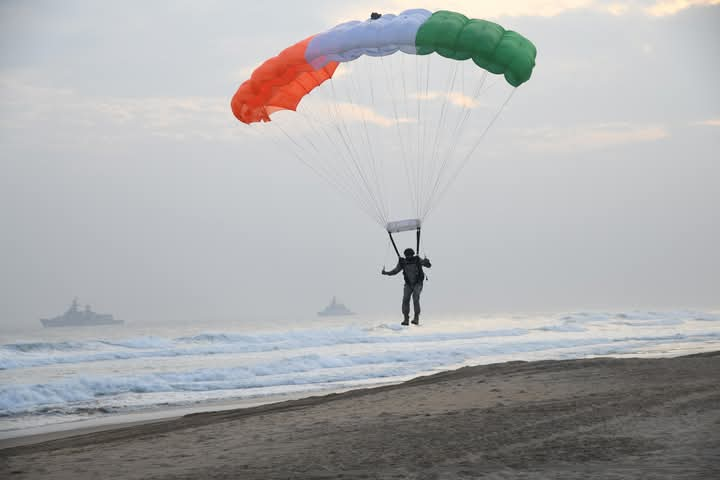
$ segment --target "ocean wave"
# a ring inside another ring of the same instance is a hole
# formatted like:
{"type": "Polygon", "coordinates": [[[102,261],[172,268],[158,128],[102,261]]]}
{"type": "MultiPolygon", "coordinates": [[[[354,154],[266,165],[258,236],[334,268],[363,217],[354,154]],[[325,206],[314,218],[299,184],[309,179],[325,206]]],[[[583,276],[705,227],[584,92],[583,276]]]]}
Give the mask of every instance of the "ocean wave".
{"type": "Polygon", "coordinates": [[[143,336],[145,337],[140,337],[122,340],[101,340],[100,342],[109,346],[122,347],[130,349],[150,349],[169,348],[174,345],[174,341],[155,336],[143,336]]]}
{"type": "Polygon", "coordinates": [[[212,392],[243,391],[275,387],[285,390],[298,385],[335,384],[364,380],[379,381],[452,367],[471,361],[476,362],[485,357],[526,355],[530,353],[551,352],[554,358],[631,353],[664,342],[703,342],[720,337],[718,332],[695,335],[655,335],[614,338],[609,337],[595,338],[517,340],[500,343],[490,341],[453,344],[430,342],[415,345],[411,348],[350,354],[338,353],[292,355],[263,361],[250,365],[232,365],[183,371],[161,372],[136,375],[78,376],[71,379],[37,384],[0,385],[0,415],[15,415],[37,412],[41,409],[64,408],[97,408],[99,404],[107,405],[110,398],[128,394],[138,395],[160,393],[199,392],[212,392]]]}
{"type": "Polygon", "coordinates": [[[53,352],[65,352],[69,351],[90,349],[92,343],[82,342],[65,341],[61,342],[21,342],[2,345],[2,349],[9,351],[24,353],[53,352]]]}
{"type": "Polygon", "coordinates": [[[551,332],[574,333],[586,332],[588,329],[584,327],[578,325],[568,324],[561,324],[559,325],[551,325],[539,327],[536,330],[551,332]]]}
{"type": "Polygon", "coordinates": [[[37,355],[19,351],[0,348],[0,369],[13,369],[62,364],[72,364],[104,361],[203,355],[213,355],[268,352],[281,350],[286,351],[333,346],[365,344],[418,344],[483,338],[527,335],[528,330],[518,329],[483,330],[428,334],[397,334],[405,332],[387,328],[381,335],[376,328],[345,327],[332,329],[314,329],[254,335],[222,333],[205,333],[190,337],[180,337],[172,340],[155,337],[142,337],[124,340],[103,340],[81,343],[66,351],[46,350],[49,355],[37,355]]]}
{"type": "Polygon", "coordinates": [[[560,317],[560,321],[564,324],[611,324],[641,327],[668,326],[681,325],[689,321],[720,321],[720,315],[699,312],[688,310],[682,310],[678,311],[661,312],[649,311],[609,312],[580,312],[567,314],[560,317]]]}
{"type": "MultiPolygon", "coordinates": [[[[79,377],[71,380],[29,385],[9,385],[0,387],[0,415],[12,415],[29,412],[41,408],[92,401],[98,398],[128,393],[185,392],[233,390],[278,386],[335,382],[412,374],[419,369],[431,368],[432,358],[419,358],[410,352],[388,352],[380,356],[369,354],[352,356],[346,355],[325,356],[315,355],[303,355],[255,365],[196,370],[183,372],[168,372],[143,375],[112,377],[79,377]],[[367,368],[387,364],[381,369],[367,368]]],[[[449,354],[452,358],[458,354],[449,354]]]]}
{"type": "Polygon", "coordinates": [[[687,310],[666,312],[636,311],[610,313],[606,312],[579,312],[547,317],[548,323],[536,328],[462,329],[455,328],[448,331],[406,329],[395,323],[385,323],[370,327],[351,325],[345,327],[302,329],[265,333],[204,332],[196,335],[171,338],[145,336],[123,339],[98,339],[83,341],[39,342],[16,342],[0,346],[0,370],[5,370],[46,366],[57,364],[77,364],[106,361],[234,354],[246,354],[281,351],[289,355],[294,351],[316,348],[361,345],[424,344],[436,342],[463,341],[473,341],[496,337],[521,337],[534,332],[581,333],[596,326],[622,325],[630,327],[649,328],[679,325],[689,321],[720,322],[720,315],[687,310]]]}

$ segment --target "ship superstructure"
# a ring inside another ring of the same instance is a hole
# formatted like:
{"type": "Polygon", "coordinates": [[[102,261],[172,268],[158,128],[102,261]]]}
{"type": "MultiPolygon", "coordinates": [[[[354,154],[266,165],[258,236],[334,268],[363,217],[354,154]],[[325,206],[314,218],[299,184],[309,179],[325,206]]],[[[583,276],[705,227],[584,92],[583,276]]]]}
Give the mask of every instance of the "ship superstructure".
{"type": "Polygon", "coordinates": [[[339,316],[354,315],[354,312],[350,311],[344,304],[338,303],[335,296],[333,296],[329,305],[325,307],[322,311],[318,312],[318,316],[339,316]]]}
{"type": "Polygon", "coordinates": [[[115,320],[111,314],[99,314],[92,311],[90,305],[86,305],[82,311],[79,307],[77,296],[64,314],[48,319],[42,319],[40,320],[44,327],[88,326],[103,325],[119,325],[124,324],[124,320],[115,320]]]}

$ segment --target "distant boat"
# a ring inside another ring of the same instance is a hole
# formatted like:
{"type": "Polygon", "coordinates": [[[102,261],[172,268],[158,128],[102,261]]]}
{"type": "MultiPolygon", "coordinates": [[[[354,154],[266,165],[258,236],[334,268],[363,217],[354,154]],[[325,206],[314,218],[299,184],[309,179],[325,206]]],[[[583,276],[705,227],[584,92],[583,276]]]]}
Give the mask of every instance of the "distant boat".
{"type": "Polygon", "coordinates": [[[49,319],[42,319],[40,320],[44,327],[58,327],[81,326],[112,325],[120,325],[124,324],[124,320],[115,320],[111,314],[99,314],[92,311],[90,305],[86,305],[84,310],[81,311],[78,307],[78,302],[76,297],[71,305],[65,313],[59,316],[49,319]]]}
{"type": "Polygon", "coordinates": [[[350,311],[345,305],[336,301],[336,297],[334,295],[329,305],[325,307],[322,311],[318,312],[318,316],[341,316],[354,315],[354,312],[350,311]]]}

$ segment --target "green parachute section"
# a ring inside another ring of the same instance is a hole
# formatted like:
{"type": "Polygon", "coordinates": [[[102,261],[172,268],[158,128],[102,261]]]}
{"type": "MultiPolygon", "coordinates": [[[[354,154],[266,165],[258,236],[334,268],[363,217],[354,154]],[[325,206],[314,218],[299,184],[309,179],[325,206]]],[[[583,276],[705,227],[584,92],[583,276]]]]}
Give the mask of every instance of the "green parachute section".
{"type": "Polygon", "coordinates": [[[516,32],[507,30],[495,23],[483,20],[469,18],[459,13],[447,11],[437,11],[419,28],[415,42],[418,55],[426,55],[436,52],[443,57],[458,60],[472,59],[476,65],[495,74],[503,74],[508,83],[516,87],[530,79],[534,65],[537,51],[532,42],[516,32]]]}

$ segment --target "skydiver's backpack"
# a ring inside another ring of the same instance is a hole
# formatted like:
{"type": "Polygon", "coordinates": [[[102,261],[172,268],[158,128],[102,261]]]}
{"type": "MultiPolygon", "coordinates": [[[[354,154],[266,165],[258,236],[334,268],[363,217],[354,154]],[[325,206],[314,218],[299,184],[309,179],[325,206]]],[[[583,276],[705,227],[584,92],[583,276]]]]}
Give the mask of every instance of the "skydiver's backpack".
{"type": "Polygon", "coordinates": [[[422,267],[421,263],[421,259],[417,256],[416,256],[408,260],[404,260],[403,267],[403,274],[405,282],[409,285],[413,286],[424,281],[425,277],[422,267]]]}

